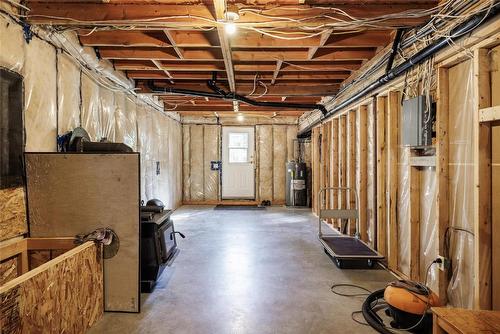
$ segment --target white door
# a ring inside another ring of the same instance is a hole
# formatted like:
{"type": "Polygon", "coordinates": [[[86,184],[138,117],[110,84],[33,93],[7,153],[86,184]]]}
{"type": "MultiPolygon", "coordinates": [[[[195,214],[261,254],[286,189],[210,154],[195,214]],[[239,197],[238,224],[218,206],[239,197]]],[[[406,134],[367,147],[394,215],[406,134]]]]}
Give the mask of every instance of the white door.
{"type": "Polygon", "coordinates": [[[222,199],[255,199],[255,194],[254,154],[254,127],[222,127],[222,199]]]}

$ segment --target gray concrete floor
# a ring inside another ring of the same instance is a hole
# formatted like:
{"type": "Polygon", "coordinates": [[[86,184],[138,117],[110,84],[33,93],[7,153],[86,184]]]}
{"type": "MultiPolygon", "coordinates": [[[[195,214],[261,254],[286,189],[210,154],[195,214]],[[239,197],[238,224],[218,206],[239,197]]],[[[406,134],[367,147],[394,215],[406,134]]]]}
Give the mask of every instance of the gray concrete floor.
{"type": "Polygon", "coordinates": [[[330,292],[330,286],[334,283],[355,283],[372,290],[384,287],[385,283],[395,278],[384,270],[339,270],[325,253],[317,239],[316,220],[309,210],[272,207],[257,211],[214,211],[212,207],[185,206],[177,210],[173,217],[177,230],[186,234],[186,239],[179,239],[180,251],[172,266],[166,268],[154,292],[142,295],[142,312],[138,314],[106,313],[103,319],[91,329],[90,333],[305,333],[376,333],[371,328],[355,323],[351,318],[351,312],[359,310],[364,298],[341,297],[330,292]]]}

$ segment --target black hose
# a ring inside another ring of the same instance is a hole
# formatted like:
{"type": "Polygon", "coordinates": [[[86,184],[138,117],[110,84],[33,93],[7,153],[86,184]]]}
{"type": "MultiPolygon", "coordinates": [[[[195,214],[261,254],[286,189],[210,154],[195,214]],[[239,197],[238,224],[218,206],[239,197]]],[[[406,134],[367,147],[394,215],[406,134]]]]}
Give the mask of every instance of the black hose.
{"type": "Polygon", "coordinates": [[[385,334],[394,334],[394,332],[388,330],[384,325],[380,318],[373,309],[371,305],[376,301],[384,297],[385,288],[376,291],[372,293],[367,297],[362,306],[362,312],[363,316],[368,324],[373,328],[380,333],[385,334]]]}

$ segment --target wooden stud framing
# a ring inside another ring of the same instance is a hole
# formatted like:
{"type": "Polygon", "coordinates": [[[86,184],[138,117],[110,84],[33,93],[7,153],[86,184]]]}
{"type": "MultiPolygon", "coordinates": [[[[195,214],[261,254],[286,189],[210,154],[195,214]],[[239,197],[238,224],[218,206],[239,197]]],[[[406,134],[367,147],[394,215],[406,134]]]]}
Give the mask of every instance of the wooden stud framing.
{"type": "Polygon", "coordinates": [[[474,289],[474,307],[477,309],[491,309],[491,229],[492,231],[491,221],[491,122],[480,123],[479,118],[480,110],[491,106],[491,93],[489,71],[488,49],[479,49],[474,51],[474,86],[477,87],[477,103],[474,113],[473,149],[475,165],[474,172],[474,218],[475,250],[474,273],[475,280],[474,289]]]}
{"type": "Polygon", "coordinates": [[[391,91],[388,96],[387,122],[386,126],[388,154],[387,155],[387,176],[391,175],[387,179],[387,199],[389,236],[388,241],[388,264],[390,269],[396,270],[398,266],[398,236],[397,213],[398,191],[398,182],[399,138],[399,123],[400,101],[400,96],[399,92],[391,91]]]}
{"type": "MultiPolygon", "coordinates": [[[[347,158],[346,177],[346,181],[347,187],[355,189],[356,185],[356,111],[352,110],[347,113],[347,158]]],[[[349,199],[348,202],[348,208],[355,208],[355,198],[354,193],[348,192],[347,195],[349,199]]],[[[350,220],[348,224],[348,232],[351,236],[356,232],[355,220],[350,220]]]]}
{"type": "MultiPolygon", "coordinates": [[[[347,162],[346,164],[347,151],[346,120],[346,116],[339,116],[338,133],[339,133],[338,148],[339,174],[338,183],[340,187],[347,187],[346,176],[346,172],[347,162]]],[[[346,203],[346,194],[343,192],[338,192],[338,208],[343,209],[347,208],[346,203]]],[[[339,227],[342,233],[343,231],[343,222],[339,220],[339,227]]]]}
{"type": "Polygon", "coordinates": [[[316,127],[312,129],[311,143],[312,157],[312,197],[312,207],[314,213],[319,214],[319,200],[317,197],[320,186],[319,187],[320,177],[320,150],[319,146],[320,134],[320,127],[316,127]]]}
{"type": "Polygon", "coordinates": [[[377,211],[376,242],[378,252],[387,257],[387,227],[386,184],[387,161],[386,156],[386,140],[385,133],[386,129],[385,125],[386,111],[386,97],[382,96],[377,97],[376,116],[376,157],[377,161],[376,166],[377,179],[376,190],[377,211]]]}
{"type": "MultiPolygon", "coordinates": [[[[448,69],[441,67],[438,70],[438,74],[436,128],[436,173],[437,191],[436,217],[438,228],[437,244],[438,250],[438,254],[444,254],[445,236],[445,232],[449,225],[449,192],[448,188],[449,176],[449,132],[448,128],[449,124],[449,92],[448,69]]],[[[446,293],[448,281],[447,276],[445,271],[438,271],[437,279],[438,291],[436,291],[442,304],[446,304],[446,293]]]]}
{"type": "Polygon", "coordinates": [[[367,141],[367,135],[368,129],[367,116],[368,110],[367,106],[360,106],[356,112],[357,123],[356,130],[356,176],[356,191],[358,192],[359,200],[359,221],[360,231],[358,231],[362,240],[366,242],[368,241],[368,214],[367,210],[368,206],[367,187],[367,156],[368,152],[367,141]]]}
{"type": "Polygon", "coordinates": [[[410,234],[409,238],[410,250],[410,278],[416,281],[420,281],[420,171],[417,167],[408,166],[409,171],[410,185],[409,211],[410,213],[410,234]]]}
{"type": "MultiPolygon", "coordinates": [[[[338,143],[339,133],[338,135],[339,119],[334,117],[331,122],[331,153],[330,160],[331,158],[330,171],[330,187],[339,187],[339,160],[338,149],[339,151],[338,143]]],[[[338,207],[338,192],[333,190],[331,198],[332,202],[330,207],[334,209],[338,207]]],[[[333,227],[338,228],[338,220],[332,220],[333,227]]]]}
{"type": "Polygon", "coordinates": [[[164,29],[163,31],[170,43],[172,47],[176,53],[179,58],[180,59],[184,59],[183,53],[177,45],[175,40],[168,29],[164,29]]]}

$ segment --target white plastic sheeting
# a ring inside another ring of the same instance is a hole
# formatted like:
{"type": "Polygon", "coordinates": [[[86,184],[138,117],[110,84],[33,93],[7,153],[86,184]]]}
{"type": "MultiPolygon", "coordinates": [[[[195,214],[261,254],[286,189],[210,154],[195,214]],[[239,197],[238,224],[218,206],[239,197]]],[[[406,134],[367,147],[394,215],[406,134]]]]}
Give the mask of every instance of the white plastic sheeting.
{"type": "Polygon", "coordinates": [[[449,69],[449,200],[449,223],[451,227],[449,232],[450,238],[449,256],[452,262],[452,274],[447,291],[449,304],[455,307],[472,308],[473,302],[474,280],[473,281],[474,250],[473,223],[473,193],[474,189],[473,174],[474,167],[473,148],[473,113],[475,109],[474,77],[472,61],[468,60],[449,69]]]}
{"type": "Polygon", "coordinates": [[[409,163],[410,153],[410,149],[400,146],[399,149],[399,170],[398,177],[399,175],[398,194],[398,216],[397,220],[398,224],[398,269],[403,273],[410,277],[410,244],[409,240],[410,236],[410,181],[409,177],[410,167],[409,163]]]}
{"type": "MultiPolygon", "coordinates": [[[[0,15],[0,66],[21,74],[24,78],[26,151],[57,151],[57,134],[63,134],[77,126],[82,126],[87,130],[93,140],[107,139],[111,141],[123,142],[141,153],[141,192],[143,200],[158,198],[169,208],[176,208],[181,202],[182,149],[181,126],[179,122],[158,111],[150,105],[155,103],[151,98],[143,97],[139,98],[122,90],[110,89],[109,85],[102,85],[96,82],[104,78],[95,73],[89,76],[89,69],[84,70],[71,56],[59,50],[52,45],[34,35],[28,44],[24,39],[22,29],[17,23],[0,15]],[[157,164],[160,168],[157,175],[157,164]]],[[[77,45],[74,36],[66,34],[58,37],[54,34],[46,34],[40,28],[36,31],[56,45],[71,43],[78,52],[79,59],[85,61],[92,67],[121,82],[123,87],[129,87],[130,83],[122,73],[114,72],[108,62],[97,60],[92,50],[77,45]]]]}

